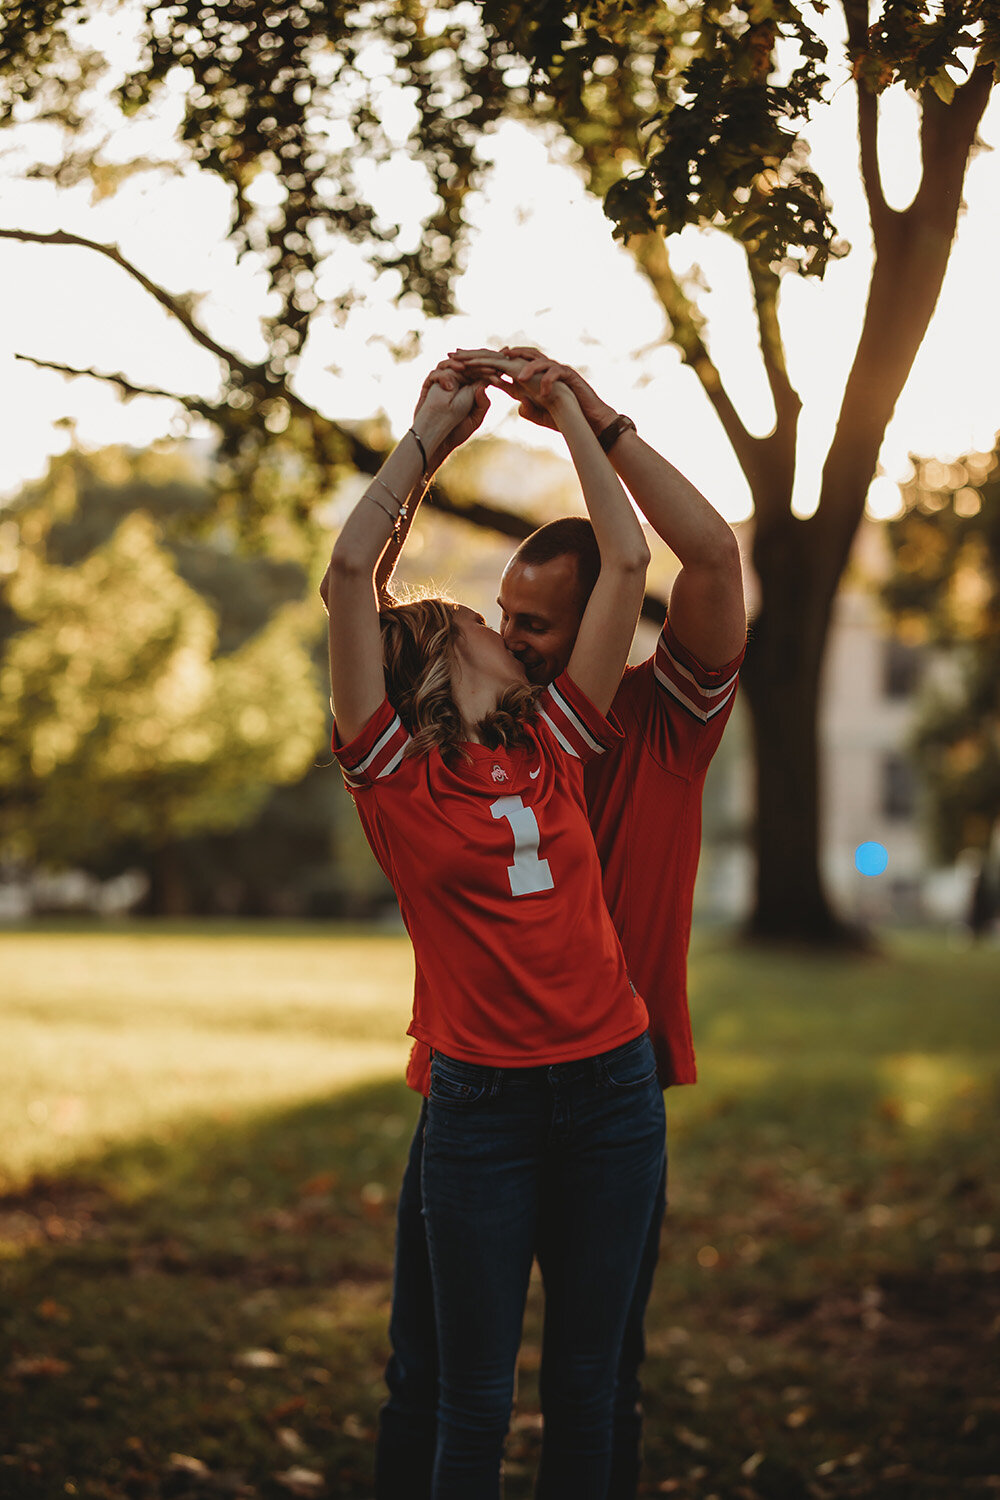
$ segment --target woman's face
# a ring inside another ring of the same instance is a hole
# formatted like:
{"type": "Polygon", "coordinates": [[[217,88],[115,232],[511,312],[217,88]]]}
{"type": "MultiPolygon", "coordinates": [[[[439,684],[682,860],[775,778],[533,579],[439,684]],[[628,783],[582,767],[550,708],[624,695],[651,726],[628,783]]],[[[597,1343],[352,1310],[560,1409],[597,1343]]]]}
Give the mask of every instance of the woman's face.
{"type": "Polygon", "coordinates": [[[524,685],[528,680],[522,665],[507,649],[500,634],[488,626],[481,614],[464,605],[458,605],[455,609],[459,632],[455,650],[457,666],[461,682],[468,687],[482,687],[495,686],[498,691],[512,685],[524,685]]]}

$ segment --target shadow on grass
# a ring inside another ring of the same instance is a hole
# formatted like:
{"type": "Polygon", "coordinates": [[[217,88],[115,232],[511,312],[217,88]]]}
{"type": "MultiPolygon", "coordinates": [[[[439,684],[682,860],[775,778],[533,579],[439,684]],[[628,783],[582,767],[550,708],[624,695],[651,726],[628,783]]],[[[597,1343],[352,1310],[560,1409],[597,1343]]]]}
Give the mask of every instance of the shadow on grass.
{"type": "Polygon", "coordinates": [[[0,1370],[0,1496],[46,1497],[74,1493],[101,1496],[286,1495],[292,1491],[273,1476],[297,1469],[320,1470],[334,1495],[370,1496],[371,1433],[381,1391],[390,1290],[395,1195],[419,1102],[402,1083],[387,1083],[248,1118],[209,1118],[113,1149],[0,1201],[6,1357],[0,1370]]]}
{"type": "MultiPolygon", "coordinates": [[[[210,1117],[114,1148],[0,1202],[5,1355],[0,1363],[0,1493],[8,1500],[48,1500],[67,1494],[134,1500],[321,1494],[355,1500],[370,1496],[373,1433],[385,1360],[395,1198],[419,1101],[395,1081],[256,1116],[210,1117]]],[[[995,1140],[961,1112],[942,1114],[933,1133],[916,1134],[889,1110],[875,1060],[850,1074],[813,1068],[805,1080],[746,1067],[740,1080],[705,1090],[675,1132],[671,1212],[649,1322],[647,1466],[643,1492],[706,1500],[995,1494],[1000,1407],[987,1376],[1000,1318],[996,1256],[986,1229],[996,1213],[995,1140]]],[[[507,1496],[527,1500],[538,1444],[539,1294],[535,1286],[526,1323],[519,1406],[509,1448],[507,1496]]],[[[683,1118],[689,1094],[667,1111],[683,1118]]]]}

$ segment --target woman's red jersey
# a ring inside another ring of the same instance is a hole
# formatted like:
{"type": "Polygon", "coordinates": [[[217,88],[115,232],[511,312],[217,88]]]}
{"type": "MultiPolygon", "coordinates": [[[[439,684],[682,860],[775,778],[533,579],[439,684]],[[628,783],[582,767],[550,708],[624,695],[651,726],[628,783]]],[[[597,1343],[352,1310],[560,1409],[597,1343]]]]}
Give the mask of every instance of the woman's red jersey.
{"type": "Polygon", "coordinates": [[[536,1066],[581,1058],[605,1051],[640,1034],[648,1026],[645,1005],[630,982],[622,951],[602,893],[602,872],[584,802],[583,766],[618,743],[620,733],[564,674],[541,694],[526,748],[495,751],[474,743],[465,747],[472,759],[449,768],[438,751],[406,757],[410,735],[387,699],[352,743],[334,747],[369,843],[396,892],[415,955],[415,993],[410,1035],[429,1047],[464,1060],[498,1066],[536,1066]]]}

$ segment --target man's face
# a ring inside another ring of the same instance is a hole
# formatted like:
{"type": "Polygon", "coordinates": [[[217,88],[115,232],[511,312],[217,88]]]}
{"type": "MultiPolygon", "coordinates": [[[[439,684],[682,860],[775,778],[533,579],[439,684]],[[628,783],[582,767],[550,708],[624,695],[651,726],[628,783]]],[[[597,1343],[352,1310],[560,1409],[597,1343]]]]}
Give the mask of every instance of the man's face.
{"type": "Polygon", "coordinates": [[[540,564],[524,564],[512,559],[502,576],[498,598],[501,614],[500,633],[508,650],[521,662],[528,678],[533,684],[548,684],[565,669],[572,653],[583,612],[576,557],[570,554],[564,554],[540,564]]]}

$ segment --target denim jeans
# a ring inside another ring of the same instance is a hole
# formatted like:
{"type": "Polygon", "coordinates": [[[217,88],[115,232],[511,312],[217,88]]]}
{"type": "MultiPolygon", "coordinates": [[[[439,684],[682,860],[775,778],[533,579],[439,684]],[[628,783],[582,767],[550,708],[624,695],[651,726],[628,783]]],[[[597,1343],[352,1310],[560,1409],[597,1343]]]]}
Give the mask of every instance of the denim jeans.
{"type": "Polygon", "coordinates": [[[378,1500],[498,1496],[500,1460],[512,1403],[515,1366],[531,1260],[537,1252],[545,1284],[546,1304],[541,1390],[545,1425],[537,1494],[547,1500],[634,1495],[638,1476],[638,1366],[643,1356],[642,1319],[658,1247],[665,1170],[663,1106],[648,1039],[643,1036],[595,1059],[532,1069],[494,1069],[435,1057],[430,1101],[418,1126],[401,1194],[391,1333],[393,1353],[386,1372],[390,1395],[381,1415],[376,1464],[378,1500]],[[431,1322],[431,1279],[438,1321],[431,1322]]]}

